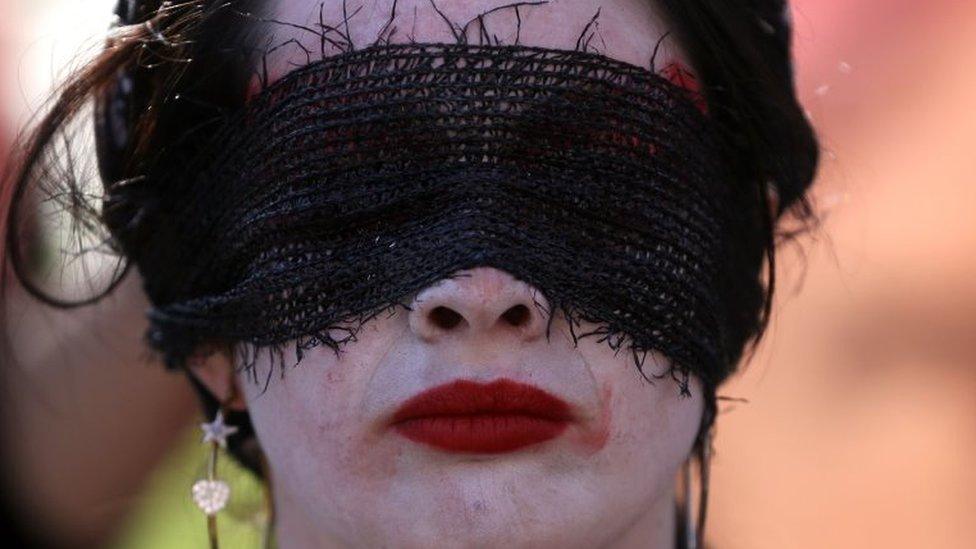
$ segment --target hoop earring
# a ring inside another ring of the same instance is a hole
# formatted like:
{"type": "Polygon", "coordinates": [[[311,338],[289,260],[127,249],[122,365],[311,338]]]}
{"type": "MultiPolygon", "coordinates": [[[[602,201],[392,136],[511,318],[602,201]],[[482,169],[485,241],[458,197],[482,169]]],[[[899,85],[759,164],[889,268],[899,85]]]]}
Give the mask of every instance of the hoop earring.
{"type": "Polygon", "coordinates": [[[196,504],[205,514],[207,518],[209,545],[211,549],[218,549],[216,514],[225,507],[230,497],[230,489],[227,483],[217,478],[217,461],[220,449],[227,447],[226,438],[237,432],[237,427],[229,426],[224,423],[223,410],[219,408],[213,421],[208,423],[202,423],[201,428],[204,432],[203,444],[210,444],[210,454],[208,459],[207,478],[196,481],[193,485],[191,491],[193,500],[196,504]]]}
{"type": "Polygon", "coordinates": [[[706,433],[700,449],[699,460],[699,477],[700,481],[699,494],[699,504],[696,536],[697,540],[704,540],[704,531],[707,513],[710,479],[710,466],[712,450],[713,431],[714,427],[710,427],[706,433]]]}
{"type": "Polygon", "coordinates": [[[684,533],[685,537],[683,547],[685,549],[697,549],[698,545],[698,538],[696,526],[693,520],[692,505],[691,500],[692,496],[691,479],[691,462],[693,458],[689,457],[684,463],[682,473],[682,479],[684,488],[683,517],[685,526],[684,533]]]}
{"type": "Polygon", "coordinates": [[[693,454],[685,461],[682,472],[684,489],[684,506],[683,510],[685,526],[685,533],[684,545],[685,549],[698,549],[700,540],[704,540],[704,529],[707,512],[709,485],[712,435],[712,428],[709,428],[702,438],[701,443],[693,454]],[[692,484],[691,463],[697,456],[699,467],[699,491],[697,521],[692,510],[692,484]]]}

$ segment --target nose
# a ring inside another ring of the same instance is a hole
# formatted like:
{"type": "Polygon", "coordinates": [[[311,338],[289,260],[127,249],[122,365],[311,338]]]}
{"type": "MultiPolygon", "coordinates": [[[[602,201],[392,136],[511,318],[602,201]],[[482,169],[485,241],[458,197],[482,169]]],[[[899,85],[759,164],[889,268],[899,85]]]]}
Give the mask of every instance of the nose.
{"type": "Polygon", "coordinates": [[[434,342],[443,338],[463,335],[471,337],[481,336],[504,337],[527,341],[535,340],[545,333],[550,307],[542,293],[532,286],[516,279],[510,273],[491,267],[479,267],[458,273],[456,277],[447,278],[423,290],[414,298],[409,315],[410,328],[418,337],[427,342],[434,342]]]}

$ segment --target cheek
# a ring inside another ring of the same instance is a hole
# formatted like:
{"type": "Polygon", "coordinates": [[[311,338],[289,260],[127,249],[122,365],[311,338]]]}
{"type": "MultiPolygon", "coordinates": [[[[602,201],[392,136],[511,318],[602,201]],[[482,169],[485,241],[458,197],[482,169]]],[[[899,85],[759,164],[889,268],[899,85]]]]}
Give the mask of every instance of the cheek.
{"type": "MultiPolygon", "coordinates": [[[[295,367],[287,366],[283,376],[276,369],[266,389],[262,393],[264,378],[258,375],[259,383],[242,379],[250,415],[262,447],[268,459],[277,486],[301,499],[306,494],[314,500],[305,503],[321,505],[322,499],[314,494],[334,493],[338,486],[353,483],[361,489],[364,484],[378,483],[395,475],[397,454],[394,448],[375,444],[376,433],[361,428],[364,422],[361,406],[365,389],[376,366],[377,358],[382,356],[395,331],[376,322],[363,325],[357,342],[345,346],[338,358],[330,348],[320,347],[307,351],[301,363],[295,367]]],[[[267,374],[268,362],[259,363],[259,372],[267,374]]],[[[346,494],[360,493],[358,489],[342,491],[346,494]]]]}
{"type": "MultiPolygon", "coordinates": [[[[674,474],[689,454],[697,432],[704,406],[699,382],[693,375],[688,382],[692,397],[681,396],[678,384],[667,375],[650,383],[643,378],[623,351],[616,356],[607,345],[581,343],[580,348],[601,390],[601,400],[598,414],[591,423],[593,427],[580,434],[581,447],[596,459],[607,475],[618,477],[624,483],[635,478],[647,479],[659,490],[668,490],[674,474]]],[[[661,356],[650,354],[646,366],[647,374],[667,372],[669,362],[661,356]]]]}
{"type": "MultiPolygon", "coordinates": [[[[245,389],[249,411],[259,440],[272,468],[277,482],[289,482],[291,476],[301,476],[315,464],[322,474],[325,464],[337,464],[339,449],[346,447],[352,434],[345,427],[352,412],[350,396],[355,384],[344,363],[315,349],[306,355],[300,365],[286,372],[283,378],[273,377],[263,393],[260,386],[245,389]]],[[[260,363],[259,368],[268,368],[267,363],[260,363]]]]}
{"type": "MultiPolygon", "coordinates": [[[[653,385],[642,378],[634,371],[629,383],[621,384],[618,409],[620,431],[630,435],[627,439],[640,446],[653,457],[675,465],[680,464],[689,453],[698,429],[704,406],[699,384],[695,379],[688,380],[692,397],[682,396],[680,386],[669,376],[653,380],[653,385]]],[[[654,362],[667,365],[666,359],[660,358],[654,362]]]]}

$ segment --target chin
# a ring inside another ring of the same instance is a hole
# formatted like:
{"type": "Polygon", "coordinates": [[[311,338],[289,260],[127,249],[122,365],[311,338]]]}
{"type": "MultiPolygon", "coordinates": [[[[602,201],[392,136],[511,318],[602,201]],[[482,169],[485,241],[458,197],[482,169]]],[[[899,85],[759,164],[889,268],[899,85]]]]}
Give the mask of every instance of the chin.
{"type": "Polygon", "coordinates": [[[595,510],[611,508],[613,503],[592,501],[585,497],[592,494],[579,493],[581,484],[567,484],[571,479],[545,478],[512,468],[493,471],[490,467],[481,472],[468,474],[455,472],[413,490],[403,487],[404,493],[411,492],[410,497],[398,497],[395,504],[385,503],[386,508],[377,525],[382,531],[381,538],[365,545],[386,547],[456,549],[483,548],[589,548],[601,546],[607,541],[594,537],[597,532],[605,533],[616,525],[612,519],[595,510]]]}

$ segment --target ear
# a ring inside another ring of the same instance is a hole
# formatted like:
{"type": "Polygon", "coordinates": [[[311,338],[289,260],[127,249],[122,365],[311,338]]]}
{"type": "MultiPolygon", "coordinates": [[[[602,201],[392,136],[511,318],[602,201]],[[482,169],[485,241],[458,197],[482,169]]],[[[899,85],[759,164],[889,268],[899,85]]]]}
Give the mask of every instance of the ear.
{"type": "Polygon", "coordinates": [[[235,374],[233,355],[228,348],[223,350],[204,353],[189,358],[187,365],[191,374],[210,391],[213,396],[226,409],[232,411],[246,411],[246,405],[238,378],[235,374]]]}

